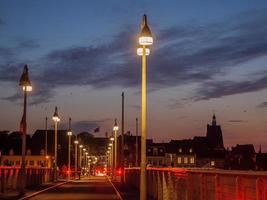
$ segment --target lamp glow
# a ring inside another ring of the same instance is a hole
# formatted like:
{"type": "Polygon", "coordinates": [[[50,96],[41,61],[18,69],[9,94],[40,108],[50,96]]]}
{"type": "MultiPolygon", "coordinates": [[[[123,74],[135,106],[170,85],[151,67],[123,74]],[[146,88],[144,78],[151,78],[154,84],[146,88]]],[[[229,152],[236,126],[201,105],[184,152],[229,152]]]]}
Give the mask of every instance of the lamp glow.
{"type": "Polygon", "coordinates": [[[55,111],[53,117],[52,116],[53,121],[58,122],[60,121],[60,119],[58,115],[58,110],[56,106],[55,111]]]}
{"type": "Polygon", "coordinates": [[[117,119],[115,119],[115,123],[113,129],[113,131],[118,131],[119,129],[117,122],[117,119]]]}
{"type": "Polygon", "coordinates": [[[75,139],[74,144],[78,144],[79,143],[77,139],[76,141],[75,139]]]}
{"type": "MultiPolygon", "coordinates": [[[[137,55],[142,56],[143,54],[143,48],[142,47],[138,47],[137,50],[137,55]]],[[[146,56],[150,55],[150,49],[149,48],[145,48],[145,54],[146,56]]]]}
{"type": "Polygon", "coordinates": [[[23,91],[30,92],[32,91],[32,86],[30,85],[26,86],[24,86],[22,87],[23,91]]]}

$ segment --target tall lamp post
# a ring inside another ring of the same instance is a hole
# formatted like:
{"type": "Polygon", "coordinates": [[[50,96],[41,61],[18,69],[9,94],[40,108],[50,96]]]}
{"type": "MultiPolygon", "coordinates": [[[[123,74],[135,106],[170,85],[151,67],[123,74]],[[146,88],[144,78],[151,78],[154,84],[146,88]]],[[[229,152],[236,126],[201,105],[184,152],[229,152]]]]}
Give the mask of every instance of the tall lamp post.
{"type": "Polygon", "coordinates": [[[68,148],[68,179],[70,179],[71,168],[70,167],[70,161],[71,157],[70,159],[71,151],[71,138],[72,134],[71,125],[71,118],[69,118],[69,128],[67,132],[67,134],[69,138],[68,141],[69,139],[68,148]]]}
{"type": "Polygon", "coordinates": [[[82,168],[82,151],[83,145],[81,145],[83,144],[79,145],[80,152],[79,153],[79,167],[81,171],[82,168]]]}
{"type": "Polygon", "coordinates": [[[113,126],[114,136],[114,171],[115,169],[114,174],[116,178],[117,159],[117,133],[119,129],[117,122],[117,119],[115,119],[114,128],[113,126]]]}
{"type": "Polygon", "coordinates": [[[136,118],[136,161],[135,166],[138,167],[138,118],[136,118]]]}
{"type": "Polygon", "coordinates": [[[139,37],[139,45],[142,47],[137,49],[137,54],[140,55],[140,50],[142,54],[142,84],[141,111],[141,153],[140,174],[140,200],[146,200],[146,146],[147,128],[146,123],[147,119],[146,96],[146,56],[149,55],[150,51],[147,47],[153,44],[153,38],[147,22],[147,16],[145,15],[144,14],[143,18],[141,30],[139,37]]]}
{"type": "Polygon", "coordinates": [[[77,163],[78,165],[77,161],[78,162],[77,156],[78,156],[77,148],[79,141],[78,143],[77,137],[75,141],[74,140],[75,148],[75,179],[77,176],[77,163]]]}
{"type": "Polygon", "coordinates": [[[113,169],[113,154],[114,148],[113,147],[114,145],[113,144],[115,139],[114,136],[111,136],[110,139],[111,143],[109,145],[108,150],[110,153],[110,173],[111,171],[113,175],[114,170],[113,169]]]}
{"type": "Polygon", "coordinates": [[[54,181],[57,181],[57,133],[58,123],[60,120],[60,119],[58,115],[58,111],[57,107],[55,107],[55,111],[53,116],[52,118],[55,123],[54,129],[55,131],[55,144],[54,149],[55,147],[54,152],[54,181]]]}
{"type": "Polygon", "coordinates": [[[20,190],[21,195],[23,195],[25,194],[26,176],[26,165],[25,161],[26,143],[26,139],[27,125],[26,121],[27,107],[27,93],[33,90],[32,89],[31,83],[29,79],[28,70],[28,66],[26,65],[25,64],[24,69],[22,75],[21,75],[19,84],[22,88],[24,95],[24,102],[23,115],[20,124],[20,131],[22,134],[22,154],[21,173],[21,192],[20,190]]]}

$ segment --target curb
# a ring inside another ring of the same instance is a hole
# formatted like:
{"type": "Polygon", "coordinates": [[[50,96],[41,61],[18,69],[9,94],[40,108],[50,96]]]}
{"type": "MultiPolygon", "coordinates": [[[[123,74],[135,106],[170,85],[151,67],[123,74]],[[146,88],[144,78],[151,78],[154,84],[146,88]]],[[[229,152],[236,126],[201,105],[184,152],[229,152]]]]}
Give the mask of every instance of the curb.
{"type": "Polygon", "coordinates": [[[119,192],[109,178],[108,176],[107,178],[109,182],[110,182],[113,187],[115,191],[117,196],[118,196],[120,200],[124,200],[123,199],[120,194],[119,192]]]}
{"type": "Polygon", "coordinates": [[[67,183],[71,182],[73,181],[68,181],[54,185],[42,190],[36,192],[24,197],[17,199],[20,200],[25,200],[33,197],[38,195],[39,194],[49,190],[60,186],[67,183]]]}

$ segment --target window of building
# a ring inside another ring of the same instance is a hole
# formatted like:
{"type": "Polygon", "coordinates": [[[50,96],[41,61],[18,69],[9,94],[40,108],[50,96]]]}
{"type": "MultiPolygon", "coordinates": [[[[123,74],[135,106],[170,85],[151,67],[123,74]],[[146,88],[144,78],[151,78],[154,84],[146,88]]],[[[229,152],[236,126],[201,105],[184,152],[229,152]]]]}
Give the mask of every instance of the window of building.
{"type": "Polygon", "coordinates": [[[188,162],[188,157],[184,157],[184,163],[187,164],[188,162]]]}
{"type": "Polygon", "coordinates": [[[32,160],[30,160],[29,165],[33,166],[34,165],[34,161],[32,160]]]}
{"type": "Polygon", "coordinates": [[[192,153],[193,151],[192,147],[191,149],[190,147],[189,152],[192,153]]]}
{"type": "Polygon", "coordinates": [[[179,148],[178,152],[179,150],[179,153],[182,153],[182,148],[179,148]]]}
{"type": "Polygon", "coordinates": [[[182,162],[182,158],[180,157],[179,156],[177,162],[178,160],[178,164],[181,164],[182,162]]]}
{"type": "Polygon", "coordinates": [[[215,161],[211,161],[211,166],[215,166],[215,161]]]}
{"type": "Polygon", "coordinates": [[[195,158],[194,157],[190,157],[190,164],[194,164],[195,162],[195,158]]]}
{"type": "Polygon", "coordinates": [[[158,149],[157,148],[153,148],[153,155],[157,155],[158,153],[158,149]]]}

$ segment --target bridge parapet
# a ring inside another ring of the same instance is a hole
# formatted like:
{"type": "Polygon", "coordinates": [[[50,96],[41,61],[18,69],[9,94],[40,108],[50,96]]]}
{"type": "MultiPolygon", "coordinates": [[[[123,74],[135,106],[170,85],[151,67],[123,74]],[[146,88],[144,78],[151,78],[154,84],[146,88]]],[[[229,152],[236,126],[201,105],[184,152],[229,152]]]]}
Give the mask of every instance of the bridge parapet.
{"type": "MultiPolygon", "coordinates": [[[[182,168],[147,168],[147,192],[149,196],[159,200],[163,199],[166,200],[237,200],[267,200],[267,172],[245,171],[221,170],[214,169],[182,168]]],[[[125,168],[125,183],[138,189],[140,186],[140,178],[140,168],[125,168]]]]}
{"type": "MultiPolygon", "coordinates": [[[[3,193],[8,192],[6,191],[18,190],[20,189],[21,177],[21,168],[19,167],[15,167],[1,166],[0,169],[0,192],[3,193]]],[[[53,177],[54,173],[53,174],[53,169],[49,168],[41,167],[28,167],[30,168],[26,168],[26,187],[29,187],[41,185],[41,184],[53,181],[53,177]]]]}

